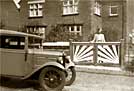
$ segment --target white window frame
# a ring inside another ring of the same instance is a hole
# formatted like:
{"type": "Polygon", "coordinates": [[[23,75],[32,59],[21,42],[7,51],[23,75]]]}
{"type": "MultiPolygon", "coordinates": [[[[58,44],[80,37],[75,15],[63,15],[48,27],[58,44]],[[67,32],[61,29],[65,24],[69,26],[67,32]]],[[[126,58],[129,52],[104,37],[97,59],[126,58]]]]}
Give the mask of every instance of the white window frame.
{"type": "Polygon", "coordinates": [[[79,34],[81,37],[82,33],[82,25],[72,25],[68,26],[69,28],[69,32],[75,34],[75,35],[79,34]],[[72,32],[72,26],[74,30],[72,32]],[[79,31],[77,30],[78,28],[79,26],[79,31]]]}
{"type": "Polygon", "coordinates": [[[101,16],[101,4],[100,3],[96,1],[94,7],[94,14],[101,16]]]}
{"type": "Polygon", "coordinates": [[[36,1],[30,1],[28,2],[29,8],[29,17],[42,17],[43,15],[43,3],[46,1],[44,0],[40,0],[36,1]]]}
{"type": "Polygon", "coordinates": [[[45,37],[45,33],[46,29],[45,25],[44,27],[40,26],[42,27],[38,26],[30,26],[27,28],[29,33],[31,33],[32,32],[37,34],[43,37],[44,39],[45,37]]]}
{"type": "Polygon", "coordinates": [[[109,6],[109,16],[118,16],[118,7],[117,5],[113,5],[109,6]],[[113,14],[112,12],[112,8],[116,8],[117,10],[116,11],[117,13],[113,14]]]}
{"type": "Polygon", "coordinates": [[[62,0],[63,4],[63,15],[77,14],[78,14],[78,6],[79,0],[66,0],[62,0]],[[72,5],[70,2],[72,1],[72,5]],[[65,3],[66,1],[66,5],[65,3]]]}
{"type": "Polygon", "coordinates": [[[134,44],[134,29],[133,29],[131,34],[132,36],[132,44],[134,44]]]}

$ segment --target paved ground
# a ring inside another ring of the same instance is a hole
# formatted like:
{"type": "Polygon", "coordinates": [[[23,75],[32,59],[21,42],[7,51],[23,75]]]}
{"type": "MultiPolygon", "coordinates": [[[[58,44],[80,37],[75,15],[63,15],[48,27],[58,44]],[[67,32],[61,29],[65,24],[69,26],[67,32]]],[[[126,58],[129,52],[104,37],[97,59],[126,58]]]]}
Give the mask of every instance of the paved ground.
{"type": "MultiPolygon", "coordinates": [[[[77,76],[75,82],[70,86],[64,86],[66,87],[62,90],[65,91],[134,91],[134,77],[125,76],[111,75],[99,74],[84,72],[77,72],[77,76]]],[[[38,88],[38,84],[35,82],[27,81],[11,80],[1,80],[4,82],[1,82],[0,91],[40,91],[36,88],[38,88]]]]}
{"type": "Polygon", "coordinates": [[[82,73],[78,73],[76,74],[80,76],[77,76],[77,78],[75,82],[72,86],[68,87],[65,87],[65,89],[68,89],[64,91],[134,91],[134,77],[119,76],[115,75],[117,76],[110,75],[98,74],[84,73],[80,74],[82,73]]]}

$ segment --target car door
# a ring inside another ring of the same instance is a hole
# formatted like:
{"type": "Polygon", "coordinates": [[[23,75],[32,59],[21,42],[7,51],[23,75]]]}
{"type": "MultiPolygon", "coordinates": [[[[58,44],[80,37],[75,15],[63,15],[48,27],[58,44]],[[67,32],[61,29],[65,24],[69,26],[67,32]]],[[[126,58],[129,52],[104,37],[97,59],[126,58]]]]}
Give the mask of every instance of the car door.
{"type": "Polygon", "coordinates": [[[1,39],[0,48],[0,62],[1,66],[0,68],[1,72],[0,73],[3,75],[23,76],[25,75],[25,57],[24,42],[24,37],[14,36],[10,36],[12,35],[8,36],[4,35],[0,37],[1,38],[0,41],[1,39]]]}

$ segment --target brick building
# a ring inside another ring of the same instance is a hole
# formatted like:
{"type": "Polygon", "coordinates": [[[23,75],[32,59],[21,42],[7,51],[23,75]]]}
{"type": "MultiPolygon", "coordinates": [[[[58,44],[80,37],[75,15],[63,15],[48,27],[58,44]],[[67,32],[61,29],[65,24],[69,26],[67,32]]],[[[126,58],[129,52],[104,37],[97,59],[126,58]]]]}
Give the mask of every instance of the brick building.
{"type": "Polygon", "coordinates": [[[26,8],[21,8],[20,11],[21,16],[22,14],[24,25],[23,23],[24,27],[26,25],[28,29],[28,31],[35,28],[36,29],[42,27],[42,28],[47,35],[50,30],[51,32],[51,26],[56,25],[61,25],[67,28],[68,30],[68,32],[73,33],[73,34],[83,36],[83,40],[86,41],[87,41],[89,36],[94,33],[95,33],[97,27],[102,27],[102,20],[100,16],[101,12],[100,7],[100,1],[90,0],[92,1],[86,0],[30,0],[28,1],[26,0],[21,2],[21,6],[26,8]],[[37,9],[37,13],[36,11],[37,9]]]}
{"type": "Polygon", "coordinates": [[[21,0],[19,3],[21,7],[20,7],[19,11],[14,7],[16,7],[12,0],[1,0],[2,10],[2,18],[1,22],[5,21],[8,23],[5,23],[5,27],[10,29],[23,31],[27,31],[31,33],[33,32],[38,33],[43,36],[45,37],[51,30],[51,26],[60,25],[67,28],[69,33],[82,36],[82,41],[87,41],[91,40],[93,35],[96,31],[98,27],[102,27],[107,41],[120,41],[121,38],[125,36],[123,34],[125,30],[124,25],[124,20],[125,15],[124,8],[124,3],[122,3],[122,0],[21,0]],[[10,26],[14,27],[14,28],[10,28],[6,26],[10,26]],[[8,15],[6,15],[5,11],[6,13],[7,11],[8,15]],[[16,26],[19,29],[15,29],[16,26]],[[14,21],[16,22],[11,22],[14,21]]]}

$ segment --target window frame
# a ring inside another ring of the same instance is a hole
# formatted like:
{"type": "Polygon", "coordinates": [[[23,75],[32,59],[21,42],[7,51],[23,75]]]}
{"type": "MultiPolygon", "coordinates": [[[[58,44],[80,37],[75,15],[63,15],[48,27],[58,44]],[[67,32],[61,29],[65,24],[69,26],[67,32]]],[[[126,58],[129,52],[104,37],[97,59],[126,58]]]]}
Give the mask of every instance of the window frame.
{"type": "Polygon", "coordinates": [[[29,9],[28,7],[29,16],[30,18],[37,17],[43,17],[43,3],[46,1],[44,0],[41,0],[37,1],[28,1],[28,5],[29,9]]]}
{"type": "Polygon", "coordinates": [[[132,34],[131,32],[132,37],[131,35],[132,39],[132,44],[134,44],[134,29],[132,29],[132,34]]]}
{"type": "Polygon", "coordinates": [[[100,16],[101,16],[101,9],[102,5],[97,1],[95,1],[94,8],[94,14],[100,16]]]}
{"type": "Polygon", "coordinates": [[[78,12],[78,8],[79,0],[75,1],[76,0],[62,0],[63,7],[62,5],[63,11],[63,15],[72,15],[80,13],[78,12]],[[72,1],[72,3],[69,2],[72,1]],[[65,3],[66,1],[66,5],[65,3]]]}
{"type": "Polygon", "coordinates": [[[47,37],[45,36],[46,32],[46,26],[27,26],[27,29],[28,33],[35,34],[43,37],[43,38],[47,37]]]}
{"type": "Polygon", "coordinates": [[[110,5],[109,8],[109,16],[118,16],[119,15],[118,12],[118,5],[110,5]],[[116,13],[114,15],[112,12],[112,8],[116,8],[116,13]]]}
{"type": "Polygon", "coordinates": [[[67,25],[69,28],[69,32],[73,34],[82,36],[82,25],[67,25]],[[78,32],[78,28],[79,26],[79,30],[78,32]],[[72,29],[73,26],[73,31],[72,29]]]}

